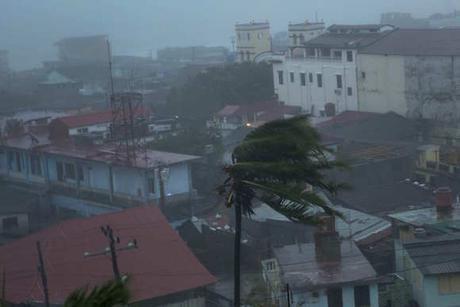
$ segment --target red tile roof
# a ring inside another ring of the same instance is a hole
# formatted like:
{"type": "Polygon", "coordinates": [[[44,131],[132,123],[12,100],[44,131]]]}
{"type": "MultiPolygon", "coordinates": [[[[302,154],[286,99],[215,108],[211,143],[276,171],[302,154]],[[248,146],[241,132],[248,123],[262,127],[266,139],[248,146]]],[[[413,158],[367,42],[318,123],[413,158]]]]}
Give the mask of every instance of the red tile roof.
{"type": "Polygon", "coordinates": [[[368,112],[352,111],[346,111],[337,115],[326,121],[317,124],[317,128],[324,128],[337,125],[344,125],[369,119],[371,118],[380,115],[377,113],[368,112]]]}
{"type": "Polygon", "coordinates": [[[0,265],[6,272],[6,300],[15,303],[30,301],[43,302],[42,288],[37,270],[37,260],[36,241],[41,242],[47,275],[51,304],[61,304],[72,291],[80,287],[96,285],[113,278],[110,256],[84,257],[84,252],[95,252],[104,250],[108,244],[106,239],[100,230],[100,226],[110,225],[121,241],[119,246],[126,246],[129,240],[136,239],[138,243],[138,249],[127,250],[118,252],[119,271],[130,276],[129,286],[132,297],[131,302],[136,302],[205,286],[215,282],[215,278],[202,266],[175,231],[171,228],[157,207],[138,207],[119,212],[66,221],[42,231],[0,247],[0,265]]]}
{"type": "MultiPolygon", "coordinates": [[[[84,114],[62,117],[55,119],[63,123],[69,128],[73,128],[93,125],[98,124],[112,122],[112,113],[111,109],[106,111],[103,111],[84,114]]],[[[136,111],[135,110],[135,114],[142,115],[149,115],[151,111],[147,108],[143,108],[136,111]]]]}
{"type": "Polygon", "coordinates": [[[78,127],[87,126],[103,123],[109,123],[112,119],[112,113],[109,109],[109,111],[105,111],[85,114],[79,115],[75,115],[62,117],[55,120],[60,121],[63,123],[69,128],[74,128],[78,127]]]}

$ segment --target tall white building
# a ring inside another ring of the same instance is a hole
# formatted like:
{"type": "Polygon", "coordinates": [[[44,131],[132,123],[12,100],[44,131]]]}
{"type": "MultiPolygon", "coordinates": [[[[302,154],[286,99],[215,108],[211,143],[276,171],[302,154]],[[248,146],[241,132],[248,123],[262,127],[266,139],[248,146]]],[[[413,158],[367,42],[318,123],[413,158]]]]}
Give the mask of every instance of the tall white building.
{"type": "Polygon", "coordinates": [[[271,45],[270,24],[267,22],[249,22],[251,23],[236,24],[235,29],[237,41],[236,47],[237,55],[237,62],[253,61],[260,54],[268,52],[271,52],[271,45]]]}
{"type": "MultiPolygon", "coordinates": [[[[324,34],[314,35],[318,32],[311,32],[315,38],[301,42],[298,35],[296,41],[292,40],[289,54],[279,61],[273,61],[274,85],[275,92],[280,100],[287,105],[300,106],[304,112],[318,117],[329,116],[348,110],[358,110],[357,81],[357,54],[359,49],[372,43],[381,37],[387,28],[380,25],[332,25],[324,34]]],[[[316,27],[320,30],[318,26],[312,26],[312,29],[316,27]]]]}

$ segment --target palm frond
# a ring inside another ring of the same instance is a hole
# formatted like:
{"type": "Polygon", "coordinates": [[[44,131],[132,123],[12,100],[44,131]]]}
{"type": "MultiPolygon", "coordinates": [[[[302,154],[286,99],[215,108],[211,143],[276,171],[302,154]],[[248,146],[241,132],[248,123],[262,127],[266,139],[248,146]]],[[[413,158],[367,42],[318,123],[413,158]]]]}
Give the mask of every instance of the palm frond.
{"type": "Polygon", "coordinates": [[[340,212],[327,205],[327,204],[323,199],[313,192],[306,191],[305,186],[297,185],[292,186],[276,184],[277,185],[267,185],[245,180],[241,182],[263,193],[255,197],[266,203],[276,211],[298,222],[308,223],[312,221],[314,214],[319,213],[318,209],[327,214],[331,215],[342,216],[340,212]]]}
{"type": "Polygon", "coordinates": [[[127,304],[130,298],[130,293],[126,286],[126,283],[112,280],[107,282],[103,285],[94,287],[90,292],[88,288],[77,289],[73,293],[69,295],[64,304],[64,307],[107,307],[114,306],[122,304],[127,304]]]}

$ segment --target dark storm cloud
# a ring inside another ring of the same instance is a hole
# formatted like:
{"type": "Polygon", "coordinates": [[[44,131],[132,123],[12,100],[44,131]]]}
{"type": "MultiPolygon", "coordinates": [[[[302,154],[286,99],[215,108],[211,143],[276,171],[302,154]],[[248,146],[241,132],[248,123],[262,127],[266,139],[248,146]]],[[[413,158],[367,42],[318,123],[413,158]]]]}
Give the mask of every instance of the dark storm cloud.
{"type": "Polygon", "coordinates": [[[378,22],[381,11],[403,11],[410,12],[417,16],[425,16],[434,12],[446,12],[458,7],[459,0],[267,0],[118,0],[0,0],[0,49],[10,49],[13,68],[25,68],[39,65],[41,60],[55,58],[53,43],[61,37],[94,34],[106,34],[110,35],[116,53],[126,53],[146,55],[152,50],[167,46],[204,45],[230,45],[230,38],[233,34],[233,27],[236,21],[244,22],[250,20],[269,20],[274,31],[286,30],[288,21],[300,21],[314,18],[316,14],[327,23],[367,23],[378,22]]]}

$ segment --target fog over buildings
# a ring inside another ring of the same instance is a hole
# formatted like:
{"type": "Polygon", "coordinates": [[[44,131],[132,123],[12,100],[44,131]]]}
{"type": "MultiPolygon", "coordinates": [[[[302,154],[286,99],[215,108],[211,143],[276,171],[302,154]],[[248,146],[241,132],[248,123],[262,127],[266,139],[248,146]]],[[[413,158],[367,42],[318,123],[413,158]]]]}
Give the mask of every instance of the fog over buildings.
{"type": "Polygon", "coordinates": [[[260,20],[269,20],[274,33],[285,30],[288,21],[299,22],[307,18],[314,20],[316,15],[328,24],[339,23],[379,23],[381,13],[391,11],[401,11],[411,13],[416,17],[423,17],[435,12],[446,13],[460,8],[460,0],[409,0],[405,1],[391,0],[384,1],[370,0],[313,0],[309,1],[301,0],[254,0],[248,1],[242,0],[226,1],[204,0],[189,1],[181,0],[143,0],[117,1],[107,0],[93,1],[89,0],[73,1],[47,0],[1,0],[0,5],[0,49],[10,50],[11,65],[13,69],[24,69],[39,66],[42,60],[53,60],[56,56],[53,44],[62,37],[98,34],[106,34],[110,36],[116,54],[154,55],[157,49],[170,46],[204,45],[208,46],[221,45],[231,47],[231,38],[235,21],[260,20]]]}

